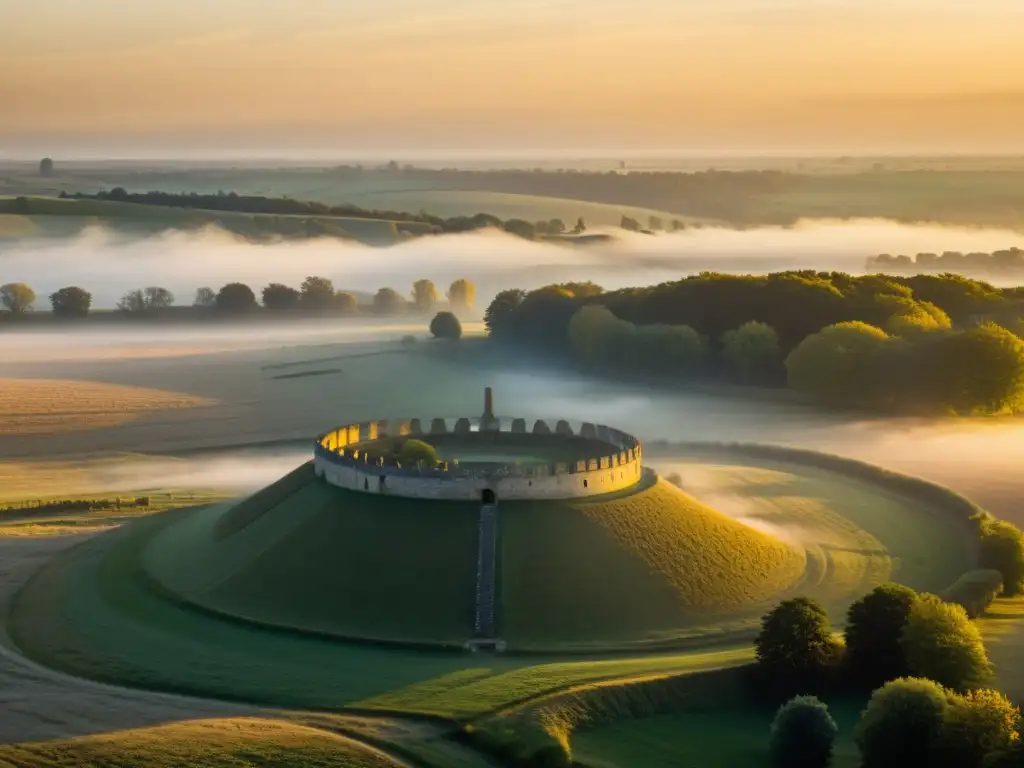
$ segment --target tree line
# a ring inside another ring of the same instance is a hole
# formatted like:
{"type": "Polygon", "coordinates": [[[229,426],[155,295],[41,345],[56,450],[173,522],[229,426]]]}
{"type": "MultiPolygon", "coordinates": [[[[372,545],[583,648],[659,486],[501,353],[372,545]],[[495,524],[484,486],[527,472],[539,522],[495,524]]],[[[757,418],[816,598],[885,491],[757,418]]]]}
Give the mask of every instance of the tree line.
{"type": "Polygon", "coordinates": [[[415,213],[386,210],[365,209],[351,204],[333,205],[312,201],[301,201],[286,197],[270,197],[255,195],[240,195],[234,192],[202,193],[174,193],[155,191],[131,193],[119,186],[109,191],[103,190],[94,194],[78,193],[71,194],[61,193],[61,198],[78,199],[90,199],[155,206],[254,214],[315,217],[343,217],[424,224],[429,225],[434,233],[462,233],[488,228],[496,228],[526,239],[584,234],[588,227],[583,217],[579,217],[573,226],[569,226],[560,218],[532,221],[516,218],[505,220],[487,213],[478,213],[472,216],[455,216],[444,218],[423,212],[415,213]]]}
{"type": "Polygon", "coordinates": [[[941,254],[931,253],[919,253],[914,256],[882,254],[868,258],[866,265],[867,270],[903,271],[922,270],[933,272],[958,272],[967,271],[1012,272],[1024,270],[1024,249],[1014,247],[989,253],[981,252],[964,253],[955,251],[946,251],[941,254]]]}
{"type": "MultiPolygon", "coordinates": [[[[239,282],[228,283],[216,291],[209,287],[200,287],[195,293],[191,306],[198,310],[227,315],[239,315],[264,310],[271,313],[354,314],[362,310],[355,294],[337,290],[330,279],[311,275],[297,288],[280,283],[270,283],[262,289],[259,300],[251,287],[239,282]]],[[[439,303],[440,296],[437,286],[431,280],[421,279],[415,282],[408,297],[389,287],[379,289],[372,299],[371,310],[378,315],[392,315],[410,312],[428,313],[439,303]]],[[[158,285],[128,291],[117,304],[118,311],[125,315],[139,317],[159,316],[176,306],[176,296],[169,290],[158,285]]],[[[49,295],[53,316],[69,320],[86,318],[92,310],[92,294],[80,286],[67,286],[49,295]]],[[[35,291],[26,283],[8,283],[0,287],[0,301],[9,317],[17,319],[27,317],[38,300],[35,291]]],[[[466,315],[471,312],[475,301],[475,286],[470,280],[458,279],[449,286],[445,296],[453,313],[466,315]]]]}
{"type": "Polygon", "coordinates": [[[531,291],[509,290],[499,293],[486,310],[485,321],[491,337],[573,360],[600,373],[668,377],[722,377],[746,384],[787,386],[829,406],[916,413],[988,414],[1024,410],[1024,326],[1020,293],[953,275],[920,275],[904,278],[879,275],[856,277],[841,273],[789,272],[760,276],[736,276],[707,273],[656,286],[607,292],[590,283],[565,283],[531,291]]]}

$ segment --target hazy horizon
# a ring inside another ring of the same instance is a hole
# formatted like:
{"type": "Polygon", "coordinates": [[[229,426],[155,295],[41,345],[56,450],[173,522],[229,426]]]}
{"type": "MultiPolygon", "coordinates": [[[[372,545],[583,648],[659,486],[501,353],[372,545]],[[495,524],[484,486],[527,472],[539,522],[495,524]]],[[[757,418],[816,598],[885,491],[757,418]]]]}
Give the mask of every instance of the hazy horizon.
{"type": "Polygon", "coordinates": [[[31,4],[0,3],[0,102],[6,110],[0,140],[8,157],[42,153],[116,157],[228,152],[235,156],[357,154],[630,154],[654,146],[656,154],[1024,153],[1024,50],[1019,43],[1024,7],[1018,0],[870,0],[856,5],[805,0],[698,0],[684,5],[663,0],[573,0],[464,3],[457,0],[381,0],[369,6],[310,0],[300,10],[266,0],[128,4],[115,0],[40,0],[31,4]]]}

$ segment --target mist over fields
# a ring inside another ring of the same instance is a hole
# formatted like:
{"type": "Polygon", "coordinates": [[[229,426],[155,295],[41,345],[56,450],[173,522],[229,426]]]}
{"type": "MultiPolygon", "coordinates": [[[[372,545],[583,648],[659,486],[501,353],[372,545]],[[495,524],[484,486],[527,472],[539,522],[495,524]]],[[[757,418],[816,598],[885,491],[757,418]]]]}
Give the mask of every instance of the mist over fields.
{"type": "Polygon", "coordinates": [[[257,292],[270,281],[298,285],[308,274],[328,277],[340,289],[372,292],[385,285],[406,293],[415,279],[427,277],[442,287],[461,276],[473,280],[478,286],[478,305],[482,308],[498,290],[511,287],[528,289],[566,280],[591,280],[608,289],[656,283],[703,271],[762,273],[787,269],[812,269],[863,272],[866,258],[880,253],[905,254],[947,251],[989,251],[1024,245],[1020,234],[1004,230],[902,224],[883,220],[826,221],[816,219],[791,228],[758,228],[746,230],[707,228],[653,236],[614,230],[612,243],[573,247],[529,241],[494,231],[420,238],[384,249],[330,239],[255,245],[214,229],[197,232],[174,231],[146,238],[128,238],[97,227],[75,238],[22,241],[0,249],[0,269],[6,281],[29,282],[39,296],[39,308],[46,307],[46,296],[63,286],[78,285],[93,293],[95,309],[111,309],[126,291],[156,284],[172,290],[179,304],[188,304],[199,286],[218,287],[229,282],[246,282],[257,292]]]}

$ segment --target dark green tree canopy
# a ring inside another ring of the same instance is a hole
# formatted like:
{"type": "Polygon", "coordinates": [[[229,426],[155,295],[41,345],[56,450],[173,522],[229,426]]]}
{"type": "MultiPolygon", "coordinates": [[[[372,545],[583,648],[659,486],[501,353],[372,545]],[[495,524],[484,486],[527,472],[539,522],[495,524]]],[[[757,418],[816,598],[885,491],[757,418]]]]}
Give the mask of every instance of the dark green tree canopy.
{"type": "Polygon", "coordinates": [[[908,675],[908,669],[900,641],[917,594],[912,589],[898,584],[888,583],[877,587],[865,596],[852,604],[848,610],[845,633],[846,649],[846,661],[853,683],[870,689],[888,681],[908,675]]]}
{"type": "Polygon", "coordinates": [[[216,297],[216,306],[217,310],[226,314],[239,314],[253,311],[258,307],[255,295],[248,285],[241,283],[229,283],[221,288],[216,297]]]}
{"type": "Polygon", "coordinates": [[[263,304],[266,309],[275,311],[284,310],[292,310],[298,308],[303,297],[299,291],[281,283],[271,283],[263,288],[261,295],[263,304]]]}
{"type": "Polygon", "coordinates": [[[430,331],[435,338],[455,340],[461,338],[462,332],[462,327],[460,321],[452,312],[443,311],[436,314],[430,324],[430,331]]]}
{"type": "Polygon", "coordinates": [[[792,699],[778,710],[771,727],[769,748],[772,765],[776,768],[827,768],[831,760],[834,742],[838,729],[825,704],[813,696],[799,696],[792,699]]]}
{"type": "Polygon", "coordinates": [[[87,316],[91,307],[92,297],[91,293],[79,287],[64,287],[49,296],[54,315],[63,318],[82,318],[87,316]]]}

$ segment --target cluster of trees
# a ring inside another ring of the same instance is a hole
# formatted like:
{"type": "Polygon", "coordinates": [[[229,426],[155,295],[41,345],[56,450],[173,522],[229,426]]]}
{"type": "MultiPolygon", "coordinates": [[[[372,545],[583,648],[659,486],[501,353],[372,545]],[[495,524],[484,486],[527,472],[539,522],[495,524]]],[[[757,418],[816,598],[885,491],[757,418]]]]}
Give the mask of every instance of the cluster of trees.
{"type": "Polygon", "coordinates": [[[648,223],[645,229],[638,220],[629,216],[623,215],[620,222],[620,228],[627,231],[648,233],[649,234],[669,229],[674,232],[684,230],[687,228],[686,224],[678,219],[672,219],[670,224],[666,226],[664,219],[656,215],[650,215],[648,218],[648,223]]]}
{"type": "Polygon", "coordinates": [[[915,765],[979,768],[1012,752],[1019,753],[1019,710],[997,691],[986,688],[992,681],[992,669],[979,632],[962,606],[894,584],[884,584],[854,603],[849,609],[843,643],[834,634],[825,610],[813,600],[798,598],[781,603],[766,616],[756,642],[758,691],[776,697],[796,696],[778,711],[772,727],[771,748],[774,765],[824,768],[829,762],[837,729],[824,704],[815,697],[822,693],[876,689],[857,726],[854,736],[866,768],[915,765]]]}
{"type": "Polygon", "coordinates": [[[969,271],[980,272],[1024,270],[1024,249],[1013,247],[989,253],[983,252],[964,253],[955,251],[946,251],[941,254],[931,253],[919,253],[915,256],[882,254],[867,259],[867,270],[900,271],[924,270],[934,272],[958,272],[969,271]]]}
{"type": "Polygon", "coordinates": [[[484,314],[491,336],[577,359],[598,369],[674,375],[724,375],[747,383],[786,384],[827,405],[889,411],[970,414],[1015,411],[1024,408],[1024,325],[1013,317],[1023,307],[1016,293],[953,275],[922,275],[904,279],[882,276],[853,277],[842,273],[789,272],[762,276],[734,276],[709,273],[653,287],[606,292],[589,282],[552,285],[530,292],[509,290],[499,293],[484,314]],[[996,316],[1009,328],[984,320],[996,316]]]}
{"type": "Polygon", "coordinates": [[[580,235],[588,228],[582,216],[571,229],[559,218],[534,222],[515,218],[507,220],[485,213],[468,216],[439,217],[423,212],[414,214],[400,211],[366,209],[350,204],[332,206],[321,202],[295,200],[287,197],[271,197],[220,192],[213,194],[160,192],[131,193],[119,186],[109,191],[101,191],[94,194],[77,193],[71,195],[61,192],[63,198],[90,199],[146,205],[239,213],[285,216],[326,217],[345,217],[425,224],[438,233],[457,233],[489,228],[497,228],[527,239],[545,236],[580,235]]]}
{"type": "MultiPolygon", "coordinates": [[[[357,297],[350,293],[336,290],[331,280],[323,277],[309,276],[298,289],[281,283],[271,283],[262,289],[259,301],[253,289],[242,283],[230,283],[215,291],[209,287],[201,287],[196,292],[192,306],[234,315],[254,311],[261,305],[270,312],[297,312],[351,314],[359,309],[357,297]]],[[[422,279],[415,281],[409,301],[392,288],[382,288],[373,296],[372,311],[384,315],[396,314],[413,310],[425,314],[430,312],[439,300],[439,291],[431,280],[422,279]]],[[[160,286],[150,286],[127,292],[116,305],[123,314],[142,316],[158,315],[174,306],[176,298],[172,292],[160,286]]],[[[54,316],[66,319],[77,319],[87,317],[92,305],[92,294],[78,286],[68,286],[57,291],[49,296],[54,316]]],[[[31,287],[23,283],[11,283],[0,286],[0,301],[12,317],[22,317],[32,311],[37,296],[31,287]]],[[[446,294],[452,313],[465,314],[471,312],[475,301],[475,285],[466,279],[458,279],[451,284],[446,294]]]]}

